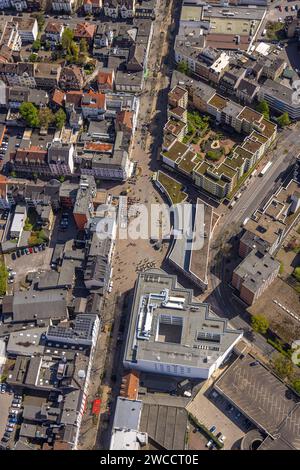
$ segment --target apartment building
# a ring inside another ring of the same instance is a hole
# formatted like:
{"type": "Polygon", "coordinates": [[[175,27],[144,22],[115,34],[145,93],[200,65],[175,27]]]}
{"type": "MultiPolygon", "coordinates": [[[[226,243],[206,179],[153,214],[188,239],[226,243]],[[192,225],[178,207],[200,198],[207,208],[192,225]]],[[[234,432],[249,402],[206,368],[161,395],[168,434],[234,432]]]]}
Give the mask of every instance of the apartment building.
{"type": "Polygon", "coordinates": [[[74,169],[74,144],[64,143],[55,141],[51,143],[48,149],[48,162],[51,173],[55,176],[69,175],[73,173],[74,169]]]}
{"type": "Polygon", "coordinates": [[[104,0],[103,3],[103,8],[105,16],[110,17],[115,19],[118,17],[119,11],[119,4],[118,0],[104,0]]]}
{"type": "Polygon", "coordinates": [[[270,285],[278,275],[280,267],[280,263],[267,253],[263,254],[259,251],[253,250],[240,264],[233,272],[232,279],[232,284],[239,292],[240,298],[248,305],[252,305],[270,285]]]}
{"type": "Polygon", "coordinates": [[[84,0],[83,3],[84,12],[87,14],[98,14],[100,13],[102,9],[103,1],[101,0],[84,0]]]}
{"type": "Polygon", "coordinates": [[[300,105],[299,94],[297,90],[288,87],[280,83],[270,79],[267,79],[265,83],[261,86],[258,92],[258,101],[266,100],[270,107],[278,112],[282,113],[287,112],[290,118],[296,120],[300,118],[300,105]]]}
{"type": "Polygon", "coordinates": [[[58,44],[60,43],[64,29],[64,25],[62,23],[58,23],[53,21],[49,21],[46,26],[44,31],[47,42],[48,41],[53,45],[58,44]]]}
{"type": "Polygon", "coordinates": [[[56,12],[65,12],[70,14],[70,13],[74,12],[77,7],[81,3],[76,0],[53,0],[52,3],[52,10],[56,12]]]}
{"type": "Polygon", "coordinates": [[[38,24],[36,19],[34,18],[29,17],[23,18],[18,17],[14,17],[13,16],[12,21],[18,24],[18,31],[20,35],[23,44],[24,43],[31,43],[37,39],[38,33],[38,24]]]}

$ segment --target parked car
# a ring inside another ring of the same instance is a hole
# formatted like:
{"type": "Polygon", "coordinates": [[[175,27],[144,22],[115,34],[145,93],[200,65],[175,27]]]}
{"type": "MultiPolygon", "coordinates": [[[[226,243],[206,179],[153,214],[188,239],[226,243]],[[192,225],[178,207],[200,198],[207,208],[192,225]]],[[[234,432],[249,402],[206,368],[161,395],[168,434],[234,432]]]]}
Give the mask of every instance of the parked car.
{"type": "Polygon", "coordinates": [[[210,449],[212,446],[214,442],[212,439],[208,441],[206,445],[206,447],[210,449]]]}
{"type": "Polygon", "coordinates": [[[209,430],[211,434],[212,432],[212,434],[215,433],[216,429],[216,427],[214,424],[209,430]]]}
{"type": "Polygon", "coordinates": [[[46,244],[44,243],[40,246],[42,246],[42,250],[45,250],[46,248],[46,244]]]}
{"type": "Polygon", "coordinates": [[[37,246],[33,246],[35,247],[33,249],[36,254],[38,251],[39,251],[37,246]]]}
{"type": "Polygon", "coordinates": [[[30,253],[33,253],[33,248],[30,247],[29,250],[30,253]]]}
{"type": "Polygon", "coordinates": [[[18,258],[22,255],[21,254],[20,250],[17,250],[16,254],[18,258]]]}
{"type": "Polygon", "coordinates": [[[14,253],[13,252],[11,256],[12,260],[16,260],[16,254],[14,253]]]}

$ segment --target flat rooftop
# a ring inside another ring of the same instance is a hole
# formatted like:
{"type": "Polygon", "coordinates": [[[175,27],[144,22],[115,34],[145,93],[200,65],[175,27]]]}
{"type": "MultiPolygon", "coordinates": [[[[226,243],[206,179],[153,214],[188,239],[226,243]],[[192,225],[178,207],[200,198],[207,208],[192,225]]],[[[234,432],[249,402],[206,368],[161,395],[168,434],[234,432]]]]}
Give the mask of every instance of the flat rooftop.
{"type": "Polygon", "coordinates": [[[176,450],[185,448],[185,438],[187,430],[188,418],[187,410],[175,406],[171,406],[143,403],[140,425],[140,431],[147,433],[150,439],[166,450],[176,450]]]}
{"type": "MultiPolygon", "coordinates": [[[[207,284],[207,269],[209,250],[209,244],[211,233],[213,212],[212,207],[204,203],[198,199],[196,207],[194,207],[192,211],[192,205],[190,216],[191,220],[189,226],[192,227],[194,240],[193,242],[183,234],[179,237],[175,237],[172,249],[168,258],[175,266],[189,276],[192,275],[195,282],[199,281],[200,283],[207,284]],[[199,244],[199,248],[196,247],[196,243],[199,244]]],[[[174,231],[179,229],[174,223],[174,231]]],[[[174,220],[178,220],[176,216],[174,220]]]]}
{"type": "Polygon", "coordinates": [[[216,383],[215,388],[254,422],[260,428],[274,437],[282,427],[283,423],[286,422],[285,433],[286,439],[296,444],[299,449],[300,439],[300,426],[288,417],[300,401],[298,397],[277,377],[268,369],[249,354],[242,358],[238,358],[224,373],[216,383]],[[251,366],[254,362],[257,364],[251,366]]]}
{"type": "MultiPolygon", "coordinates": [[[[193,302],[193,291],[182,287],[178,285],[176,276],[170,275],[159,269],[150,269],[139,275],[136,283],[124,358],[125,365],[130,367],[130,363],[143,361],[155,361],[159,367],[165,363],[169,364],[170,373],[178,369],[178,365],[197,368],[210,368],[241,336],[241,332],[228,328],[226,319],[219,318],[211,311],[208,304],[193,302]]],[[[160,373],[164,373],[163,367],[160,367],[160,373]]]]}

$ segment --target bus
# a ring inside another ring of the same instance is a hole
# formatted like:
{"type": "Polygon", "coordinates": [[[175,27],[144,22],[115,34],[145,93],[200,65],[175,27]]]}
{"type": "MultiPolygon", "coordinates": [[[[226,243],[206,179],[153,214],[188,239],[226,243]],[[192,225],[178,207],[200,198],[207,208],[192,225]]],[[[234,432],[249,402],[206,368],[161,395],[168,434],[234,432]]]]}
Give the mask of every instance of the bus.
{"type": "Polygon", "coordinates": [[[260,176],[262,177],[268,170],[271,167],[272,163],[273,162],[268,162],[263,168],[260,172],[259,175],[260,176]]]}

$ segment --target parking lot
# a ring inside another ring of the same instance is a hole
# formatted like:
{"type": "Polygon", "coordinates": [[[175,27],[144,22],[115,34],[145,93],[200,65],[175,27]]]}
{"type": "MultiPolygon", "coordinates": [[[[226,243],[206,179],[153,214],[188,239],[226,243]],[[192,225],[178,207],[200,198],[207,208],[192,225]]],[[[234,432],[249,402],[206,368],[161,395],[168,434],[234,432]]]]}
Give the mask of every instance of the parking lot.
{"type": "Polygon", "coordinates": [[[210,392],[209,396],[206,396],[201,393],[198,394],[191,403],[187,406],[187,410],[210,430],[213,426],[217,427],[214,433],[216,436],[220,431],[225,436],[224,447],[225,450],[238,449],[241,441],[247,431],[251,429],[252,425],[242,414],[228,403],[227,400],[220,395],[213,397],[210,392]]]}
{"type": "Polygon", "coordinates": [[[14,289],[25,279],[26,275],[30,272],[49,269],[49,266],[52,254],[52,249],[47,247],[45,251],[42,251],[35,253],[34,252],[28,255],[24,255],[19,258],[18,257],[13,261],[11,255],[5,255],[6,266],[12,268],[14,272],[16,272],[14,284],[13,283],[14,289]]]}
{"type": "Polygon", "coordinates": [[[13,397],[14,396],[7,393],[0,393],[0,440],[4,436],[5,430],[6,429],[7,421],[9,413],[9,409],[11,405],[13,397]]]}

